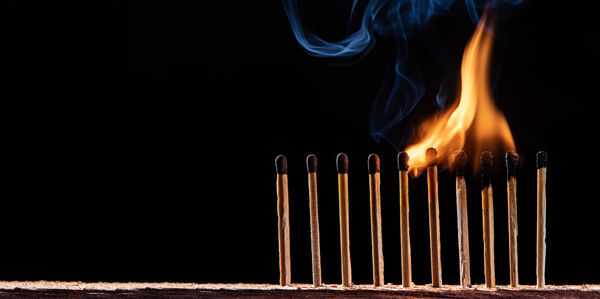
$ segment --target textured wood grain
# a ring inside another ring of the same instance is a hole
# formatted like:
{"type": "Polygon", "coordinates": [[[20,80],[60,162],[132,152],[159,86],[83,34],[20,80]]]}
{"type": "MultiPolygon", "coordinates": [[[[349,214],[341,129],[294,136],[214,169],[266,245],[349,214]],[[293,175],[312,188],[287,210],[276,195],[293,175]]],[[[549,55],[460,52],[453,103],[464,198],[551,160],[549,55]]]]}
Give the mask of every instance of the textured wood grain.
{"type": "Polygon", "coordinates": [[[429,286],[416,286],[412,288],[404,288],[400,286],[387,284],[381,287],[374,287],[370,285],[357,285],[351,288],[342,287],[338,285],[324,285],[316,289],[310,284],[295,284],[285,287],[268,284],[206,284],[184,283],[103,283],[57,282],[39,281],[35,282],[0,282],[0,297],[80,298],[84,297],[105,298],[111,297],[130,298],[166,297],[171,298],[399,298],[527,298],[600,298],[600,285],[558,286],[548,286],[540,290],[534,286],[521,286],[517,289],[501,286],[489,290],[482,285],[476,285],[471,288],[465,288],[445,285],[440,288],[433,288],[429,286]]]}
{"type": "Polygon", "coordinates": [[[313,278],[313,286],[319,286],[322,284],[321,271],[320,244],[320,234],[319,227],[318,206],[317,183],[317,176],[316,172],[308,173],[309,199],[310,219],[311,241],[312,262],[313,278]]]}

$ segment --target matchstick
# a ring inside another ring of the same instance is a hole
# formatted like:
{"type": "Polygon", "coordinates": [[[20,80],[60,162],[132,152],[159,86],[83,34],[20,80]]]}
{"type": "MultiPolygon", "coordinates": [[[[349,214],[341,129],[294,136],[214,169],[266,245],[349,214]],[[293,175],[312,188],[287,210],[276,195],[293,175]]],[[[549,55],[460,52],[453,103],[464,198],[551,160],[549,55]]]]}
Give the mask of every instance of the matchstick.
{"type": "Polygon", "coordinates": [[[456,181],[456,193],[457,215],[458,236],[459,254],[460,280],[460,285],[463,287],[471,287],[470,266],[469,237],[468,229],[467,196],[467,188],[465,178],[465,171],[467,159],[466,153],[460,149],[455,155],[456,181]]]}
{"type": "Polygon", "coordinates": [[[373,284],[376,286],[380,286],[384,285],[384,262],[383,257],[381,207],[380,180],[380,160],[377,154],[370,154],[368,158],[368,169],[369,175],[370,197],[371,223],[372,250],[373,268],[373,284]]]}
{"type": "Polygon", "coordinates": [[[278,208],[279,255],[280,273],[280,286],[287,286],[291,285],[290,247],[289,224],[289,204],[287,168],[287,158],[283,155],[278,155],[275,162],[277,177],[277,194],[278,200],[277,204],[278,208]]]}
{"type": "Polygon", "coordinates": [[[336,157],[338,176],[339,208],[340,218],[340,233],[342,280],[342,285],[346,287],[352,286],[352,276],[350,252],[349,225],[349,210],[348,179],[348,158],[346,154],[341,153],[336,157]]]}
{"type": "Polygon", "coordinates": [[[545,241],[546,233],[546,176],[548,159],[546,151],[541,151],[536,154],[537,170],[537,220],[536,265],[537,287],[540,288],[545,288],[545,267],[546,245],[545,241]]]}
{"type": "Polygon", "coordinates": [[[430,242],[431,263],[432,287],[441,287],[442,281],[440,247],[439,213],[438,194],[437,167],[437,150],[434,148],[428,148],[426,151],[427,171],[428,187],[429,209],[430,242]]]}
{"type": "Polygon", "coordinates": [[[313,153],[306,158],[308,177],[309,199],[310,217],[311,239],[312,265],[313,275],[313,286],[318,287],[322,285],[321,270],[320,247],[320,237],[319,226],[318,207],[317,184],[317,158],[313,153]]]}
{"type": "Polygon", "coordinates": [[[515,151],[508,151],[505,156],[507,172],[507,189],[508,211],[508,222],[509,244],[509,254],[510,276],[510,284],[512,288],[517,288],[519,284],[518,273],[518,263],[517,240],[518,232],[517,209],[517,191],[516,173],[519,157],[515,151]]]}
{"type": "Polygon", "coordinates": [[[482,204],[483,231],[484,247],[484,259],[485,283],[488,288],[492,288],[495,287],[495,275],[494,252],[494,228],[493,205],[493,195],[491,183],[491,177],[493,161],[493,157],[492,153],[488,151],[484,151],[481,155],[481,162],[482,204]]]}
{"type": "Polygon", "coordinates": [[[411,252],[409,228],[409,208],[408,185],[408,169],[409,157],[406,152],[403,151],[398,154],[397,159],[399,174],[400,198],[400,211],[401,245],[401,256],[402,278],[402,285],[406,288],[412,287],[411,256],[411,252]]]}

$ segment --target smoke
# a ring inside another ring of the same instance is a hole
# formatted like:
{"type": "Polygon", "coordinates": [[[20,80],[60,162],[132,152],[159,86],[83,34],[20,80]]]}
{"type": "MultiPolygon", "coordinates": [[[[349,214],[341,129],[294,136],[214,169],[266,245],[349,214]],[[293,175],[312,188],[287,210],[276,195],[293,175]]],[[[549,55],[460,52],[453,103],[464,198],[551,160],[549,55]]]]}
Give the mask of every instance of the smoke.
{"type": "MultiPolygon", "coordinates": [[[[340,41],[327,41],[308,31],[302,25],[297,0],[281,0],[296,40],[309,55],[322,58],[333,57],[343,58],[349,62],[357,62],[369,52],[375,44],[377,36],[393,37],[396,43],[395,63],[391,75],[386,77],[376,97],[371,111],[370,124],[371,135],[378,141],[384,138],[397,147],[398,140],[390,140],[390,131],[398,125],[415,107],[425,93],[425,86],[420,66],[409,43],[411,35],[415,30],[426,24],[434,17],[440,15],[450,15],[456,6],[463,8],[474,24],[478,23],[480,10],[520,4],[522,0],[499,0],[485,1],[465,0],[461,1],[453,0],[371,0],[366,2],[355,0],[349,8],[350,12],[349,25],[355,25],[359,28],[340,41]]],[[[449,91],[456,90],[456,85],[447,83],[457,81],[451,78],[442,83],[436,99],[437,103],[442,107],[448,103],[449,91]]],[[[445,49],[436,49],[437,52],[445,49]]]]}

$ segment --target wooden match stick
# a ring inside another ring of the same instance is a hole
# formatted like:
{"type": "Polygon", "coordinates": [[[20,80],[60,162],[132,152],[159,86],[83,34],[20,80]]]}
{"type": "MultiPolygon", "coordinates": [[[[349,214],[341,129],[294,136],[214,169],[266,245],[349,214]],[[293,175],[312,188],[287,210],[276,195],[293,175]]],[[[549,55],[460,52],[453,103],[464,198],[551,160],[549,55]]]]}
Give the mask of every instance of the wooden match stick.
{"type": "Polygon", "coordinates": [[[545,241],[546,233],[546,176],[548,159],[546,151],[541,151],[536,154],[537,170],[537,227],[536,264],[537,288],[545,288],[545,267],[546,245],[545,241]]]}
{"type": "Polygon", "coordinates": [[[384,285],[384,268],[382,236],[381,204],[380,183],[380,160],[377,154],[370,154],[368,158],[368,169],[369,175],[370,197],[371,223],[372,250],[373,268],[373,282],[375,286],[380,286],[384,285]]]}
{"type": "Polygon", "coordinates": [[[320,237],[319,226],[318,207],[317,184],[317,158],[313,153],[306,158],[308,177],[309,199],[310,217],[311,239],[312,265],[313,275],[313,286],[318,287],[322,285],[321,270],[320,247],[320,237]]]}
{"type": "Polygon", "coordinates": [[[495,287],[495,275],[494,252],[494,228],[493,205],[493,195],[491,183],[491,177],[493,161],[493,157],[492,153],[488,151],[483,151],[480,157],[481,161],[482,203],[483,233],[484,245],[484,259],[485,279],[485,283],[488,288],[492,288],[495,287]]]}
{"type": "Polygon", "coordinates": [[[399,173],[400,199],[400,211],[401,243],[401,253],[402,275],[402,285],[406,288],[412,287],[411,256],[411,252],[409,228],[409,208],[408,185],[408,169],[409,157],[406,152],[403,151],[398,154],[397,158],[399,173]]]}
{"type": "Polygon", "coordinates": [[[280,280],[280,286],[287,286],[291,285],[291,274],[290,251],[289,220],[289,202],[287,168],[287,158],[283,155],[278,155],[275,162],[277,177],[278,216],[279,248],[280,280]]]}
{"type": "Polygon", "coordinates": [[[348,158],[346,154],[341,153],[336,157],[338,176],[339,208],[340,218],[340,233],[342,280],[342,285],[346,287],[352,286],[352,276],[350,252],[349,225],[349,205],[348,182],[348,158]]]}
{"type": "Polygon", "coordinates": [[[430,242],[431,263],[432,287],[441,287],[442,283],[441,262],[441,258],[440,251],[441,247],[440,242],[439,217],[438,191],[437,170],[437,150],[434,148],[428,148],[426,151],[427,171],[428,187],[429,209],[430,242]]]}
{"type": "Polygon", "coordinates": [[[459,254],[460,278],[460,285],[463,287],[467,287],[471,286],[470,267],[469,237],[468,228],[467,197],[467,190],[465,178],[465,171],[467,159],[466,153],[460,149],[455,155],[456,179],[456,193],[457,215],[458,236],[459,254]]]}
{"type": "Polygon", "coordinates": [[[517,240],[518,232],[517,209],[517,191],[516,173],[519,157],[515,151],[508,151],[505,156],[507,172],[507,188],[508,210],[508,222],[509,244],[510,283],[511,287],[516,288],[519,286],[518,271],[518,263],[517,240]]]}

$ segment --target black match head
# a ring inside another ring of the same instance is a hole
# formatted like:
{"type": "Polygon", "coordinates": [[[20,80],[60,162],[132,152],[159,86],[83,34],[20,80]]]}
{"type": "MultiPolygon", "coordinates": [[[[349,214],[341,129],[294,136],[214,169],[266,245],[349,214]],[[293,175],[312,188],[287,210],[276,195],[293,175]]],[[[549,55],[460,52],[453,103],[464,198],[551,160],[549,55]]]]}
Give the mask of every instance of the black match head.
{"type": "Polygon", "coordinates": [[[426,150],[426,158],[427,166],[433,166],[437,164],[437,151],[435,148],[431,147],[426,150]]]}
{"type": "Polygon", "coordinates": [[[463,150],[459,150],[455,152],[455,157],[454,162],[456,169],[456,176],[459,177],[463,177],[465,176],[465,172],[467,160],[467,156],[465,152],[463,150]]]}
{"type": "Polygon", "coordinates": [[[485,151],[483,152],[482,152],[480,157],[481,165],[481,178],[482,188],[485,187],[489,186],[491,184],[491,180],[493,161],[493,154],[489,151],[485,151]]]}
{"type": "Polygon", "coordinates": [[[316,155],[312,154],[311,154],[307,156],[306,160],[307,172],[312,173],[316,172],[317,170],[317,159],[316,155]]]}
{"type": "Polygon", "coordinates": [[[380,171],[380,160],[378,155],[373,153],[368,156],[368,170],[369,174],[373,174],[381,172],[380,171]]]}
{"type": "Polygon", "coordinates": [[[339,153],[336,158],[337,168],[338,173],[348,173],[348,156],[344,153],[339,153]]]}
{"type": "Polygon", "coordinates": [[[506,153],[505,157],[507,173],[507,179],[512,177],[516,177],[517,167],[519,159],[519,156],[516,151],[512,150],[511,150],[506,153]]]}
{"type": "Polygon", "coordinates": [[[536,161],[537,167],[538,169],[547,167],[548,161],[548,157],[547,152],[543,151],[539,151],[536,155],[536,161]]]}
{"type": "Polygon", "coordinates": [[[279,174],[287,174],[288,172],[287,158],[283,155],[278,155],[275,160],[275,164],[276,172],[279,174]]]}
{"type": "Polygon", "coordinates": [[[409,156],[406,152],[402,151],[403,152],[398,153],[397,157],[398,169],[400,171],[408,171],[409,167],[409,156]]]}

